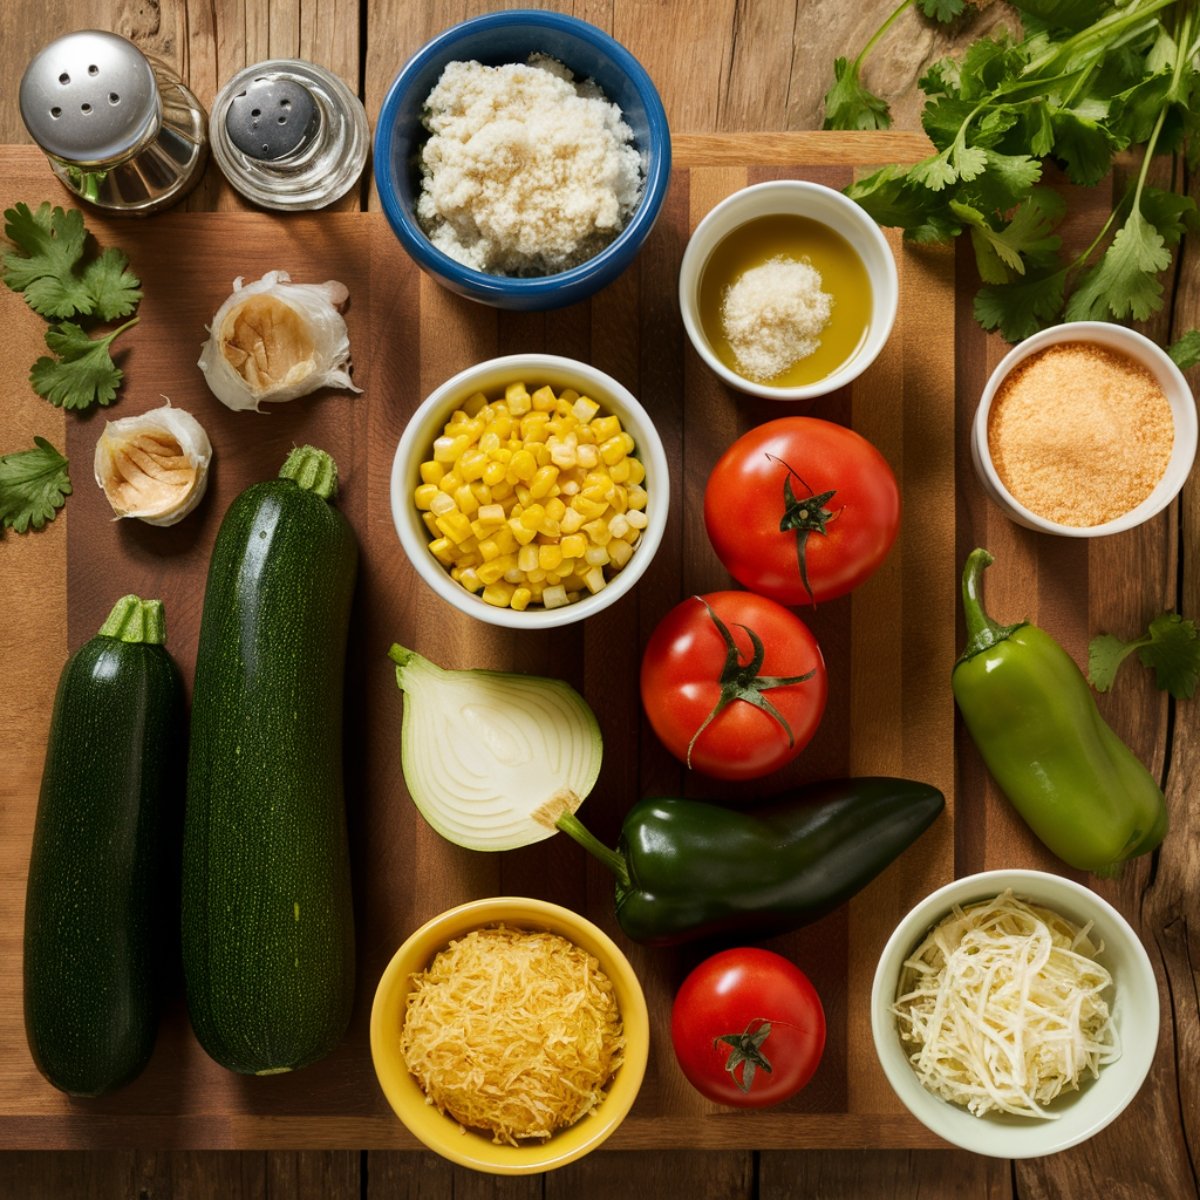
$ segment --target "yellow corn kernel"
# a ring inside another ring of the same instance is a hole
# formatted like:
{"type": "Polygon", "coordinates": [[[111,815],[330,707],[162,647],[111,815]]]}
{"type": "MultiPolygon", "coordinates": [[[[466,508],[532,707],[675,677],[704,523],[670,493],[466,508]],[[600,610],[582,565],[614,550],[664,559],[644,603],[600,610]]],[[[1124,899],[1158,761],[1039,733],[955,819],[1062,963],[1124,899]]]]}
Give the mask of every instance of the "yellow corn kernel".
{"type": "Polygon", "coordinates": [[[477,572],[480,579],[485,585],[490,585],[504,578],[505,574],[516,567],[516,559],[510,555],[504,555],[483,563],[479,566],[477,572]]]}
{"type": "Polygon", "coordinates": [[[487,454],[478,449],[465,451],[456,464],[456,469],[465,481],[469,482],[481,479],[484,470],[489,460],[487,454]]]}
{"type": "Polygon", "coordinates": [[[608,525],[609,531],[613,538],[623,538],[630,527],[628,519],[624,514],[618,512],[609,518],[608,525]]]}
{"type": "Polygon", "coordinates": [[[472,593],[478,592],[483,585],[474,567],[468,567],[460,571],[457,575],[457,581],[465,588],[472,593]]]}
{"type": "Polygon", "coordinates": [[[579,498],[575,497],[560,520],[560,526],[561,532],[568,535],[576,533],[583,525],[585,517],[574,505],[579,498]]]}
{"type": "Polygon", "coordinates": [[[559,399],[567,402],[571,404],[579,397],[579,393],[574,389],[570,387],[566,387],[561,390],[559,394],[559,399]]]}
{"type": "Polygon", "coordinates": [[[628,506],[628,490],[619,484],[615,484],[606,494],[606,500],[616,513],[626,513],[628,506]]]}
{"type": "Polygon", "coordinates": [[[605,546],[612,537],[608,522],[600,518],[587,523],[582,527],[591,542],[597,546],[605,546]]]}
{"type": "Polygon", "coordinates": [[[501,439],[490,425],[485,428],[485,432],[480,437],[478,445],[480,451],[489,457],[500,447],[501,439]]]}
{"type": "MultiPolygon", "coordinates": [[[[546,571],[553,571],[561,565],[564,556],[560,545],[549,543],[537,546],[537,566],[546,571]]],[[[532,547],[524,547],[528,549],[532,547]]]]}
{"type": "Polygon", "coordinates": [[[536,530],[525,526],[521,521],[520,517],[510,517],[508,521],[507,526],[515,540],[519,545],[524,545],[533,541],[536,536],[536,530]]]}
{"type": "Polygon", "coordinates": [[[465,425],[470,419],[468,414],[463,409],[457,409],[451,415],[447,422],[446,429],[454,429],[455,434],[462,432],[459,427],[465,425]]]}
{"type": "MultiPolygon", "coordinates": [[[[539,568],[535,568],[525,574],[523,581],[532,584],[543,584],[546,578],[547,572],[539,568]]],[[[521,580],[516,581],[521,583],[521,580]]]]}
{"type": "Polygon", "coordinates": [[[423,483],[414,490],[414,499],[416,506],[419,510],[426,511],[430,510],[433,498],[441,493],[435,484],[429,483],[423,483]]]}
{"type": "Polygon", "coordinates": [[[507,385],[505,392],[505,402],[509,413],[515,416],[519,416],[530,411],[531,403],[529,394],[523,381],[507,385]]]}
{"type": "Polygon", "coordinates": [[[544,588],[541,599],[544,608],[551,609],[562,607],[569,603],[565,587],[560,584],[544,588]]]}
{"type": "Polygon", "coordinates": [[[641,484],[645,479],[645,468],[640,459],[631,456],[627,458],[629,469],[629,476],[626,482],[630,484],[641,484]]]}
{"type": "Polygon", "coordinates": [[[493,560],[498,557],[504,552],[494,538],[483,538],[479,544],[479,552],[482,558],[485,562],[493,560]]]}
{"type": "Polygon", "coordinates": [[[425,512],[421,514],[422,520],[432,538],[437,538],[441,536],[436,524],[437,516],[431,512],[425,512]]]}
{"type": "Polygon", "coordinates": [[[607,545],[590,545],[584,554],[584,562],[586,567],[601,566],[607,565],[611,560],[607,545]]]}
{"type": "Polygon", "coordinates": [[[532,498],[539,500],[551,495],[556,483],[560,468],[552,465],[540,466],[530,483],[530,493],[532,498]]]}
{"type": "MultiPolygon", "coordinates": [[[[526,507],[532,502],[532,498],[529,488],[523,484],[517,483],[514,489],[517,506],[522,508],[526,507]]],[[[519,515],[515,512],[509,515],[519,515]]]]}
{"type": "Polygon", "coordinates": [[[456,470],[452,469],[446,472],[437,485],[440,490],[445,493],[451,495],[463,484],[462,477],[458,474],[456,470]]]}
{"type": "Polygon", "coordinates": [[[488,540],[492,541],[498,546],[501,553],[506,554],[514,554],[518,548],[518,543],[509,527],[505,524],[497,529],[488,540]]]}
{"type": "Polygon", "coordinates": [[[508,607],[516,589],[512,585],[502,582],[498,582],[485,587],[482,596],[484,602],[496,607],[508,607]]]}
{"type": "Polygon", "coordinates": [[[464,485],[455,490],[454,500],[460,511],[468,517],[472,516],[479,510],[479,504],[469,486],[464,485]]]}
{"type": "Polygon", "coordinates": [[[492,499],[497,502],[506,500],[513,496],[513,485],[502,479],[501,481],[491,486],[492,499]]]}
{"type": "Polygon", "coordinates": [[[506,476],[508,482],[515,484],[519,481],[527,483],[531,481],[536,471],[536,461],[532,453],[527,449],[523,448],[514,452],[513,456],[508,465],[506,476]]]}
{"type": "MultiPolygon", "coordinates": [[[[572,498],[569,508],[582,516],[584,520],[593,520],[602,517],[607,508],[607,504],[590,497],[585,493],[590,489],[585,489],[580,494],[572,498]]],[[[569,533],[575,530],[568,530],[569,533]]]]}
{"type": "Polygon", "coordinates": [[[624,457],[627,452],[622,435],[616,435],[601,443],[599,447],[600,458],[610,468],[624,457]]]}
{"type": "Polygon", "coordinates": [[[485,466],[481,475],[482,482],[492,487],[501,484],[506,478],[506,464],[495,459],[491,459],[485,466]]]}
{"type": "Polygon", "coordinates": [[[519,586],[513,591],[509,601],[509,606],[516,611],[525,611],[533,597],[531,589],[527,587],[519,586]]]}
{"type": "Polygon", "coordinates": [[[517,554],[516,561],[518,569],[527,573],[536,569],[539,563],[539,547],[531,543],[521,547],[517,554]]]}
{"type": "Polygon", "coordinates": [[[441,463],[432,460],[421,463],[420,468],[420,477],[423,484],[437,484],[445,473],[445,466],[441,463]]]}
{"type": "Polygon", "coordinates": [[[588,397],[580,396],[572,405],[571,412],[581,424],[586,424],[594,418],[599,410],[599,405],[588,397]]]}
{"type": "Polygon", "coordinates": [[[477,515],[477,520],[489,526],[499,526],[504,524],[506,519],[503,507],[497,502],[480,506],[477,515]]]}
{"type": "Polygon", "coordinates": [[[648,523],[648,518],[644,512],[634,509],[630,509],[625,515],[629,525],[633,530],[638,531],[645,529],[648,523]]]}
{"type": "Polygon", "coordinates": [[[495,414],[485,427],[485,435],[494,434],[498,443],[507,440],[511,435],[514,423],[513,418],[508,412],[504,411],[495,414]]]}
{"type": "Polygon", "coordinates": [[[488,404],[486,396],[482,392],[478,391],[465,400],[462,405],[462,409],[471,417],[476,417],[486,408],[488,404]]]}
{"type": "Polygon", "coordinates": [[[564,558],[569,559],[581,558],[587,547],[587,539],[580,534],[574,533],[562,538],[560,546],[564,558]]]}
{"type": "Polygon", "coordinates": [[[435,439],[433,446],[434,456],[434,462],[451,463],[455,462],[468,447],[470,441],[464,436],[456,436],[444,435],[435,439]]]}
{"type": "Polygon", "coordinates": [[[638,484],[627,489],[628,509],[641,510],[645,508],[647,504],[647,494],[643,488],[638,484]]]}
{"type": "Polygon", "coordinates": [[[521,512],[519,519],[522,525],[527,529],[536,531],[545,516],[544,507],[540,504],[535,503],[530,505],[521,512]]]}
{"type": "Polygon", "coordinates": [[[576,453],[576,461],[578,465],[586,470],[591,470],[598,466],[600,460],[598,448],[593,444],[579,444],[576,453]]]}
{"type": "Polygon", "coordinates": [[[624,567],[632,556],[633,548],[627,541],[614,538],[606,548],[611,563],[618,568],[624,567]]]}
{"type": "Polygon", "coordinates": [[[438,560],[445,566],[449,566],[455,561],[456,553],[455,544],[445,537],[439,537],[429,543],[429,549],[438,560]]]}
{"type": "Polygon", "coordinates": [[[441,516],[456,509],[456,504],[453,496],[436,489],[434,495],[430,498],[429,509],[435,516],[441,516]]]}
{"type": "Polygon", "coordinates": [[[566,504],[557,496],[552,496],[544,505],[546,516],[550,519],[560,522],[567,510],[566,504]]]}
{"type": "Polygon", "coordinates": [[[613,415],[600,418],[596,418],[590,423],[590,427],[594,433],[597,440],[602,442],[619,434],[621,430],[619,418],[613,415]]]}
{"type": "Polygon", "coordinates": [[[584,575],[583,580],[584,584],[593,595],[602,590],[606,583],[601,566],[594,566],[584,575]]]}
{"type": "Polygon", "coordinates": [[[459,511],[452,511],[436,518],[436,524],[439,531],[457,545],[460,545],[472,536],[469,519],[459,511]]]}
{"type": "Polygon", "coordinates": [[[614,483],[624,483],[628,481],[631,471],[630,465],[631,461],[628,457],[624,457],[611,465],[609,473],[614,483]]]}
{"type": "Polygon", "coordinates": [[[521,418],[520,425],[520,435],[523,441],[527,443],[544,442],[550,435],[548,415],[542,411],[532,411],[521,418]]]}
{"type": "Polygon", "coordinates": [[[536,410],[542,412],[550,412],[554,410],[557,400],[554,392],[550,386],[546,385],[536,389],[531,398],[532,407],[536,410]]]}

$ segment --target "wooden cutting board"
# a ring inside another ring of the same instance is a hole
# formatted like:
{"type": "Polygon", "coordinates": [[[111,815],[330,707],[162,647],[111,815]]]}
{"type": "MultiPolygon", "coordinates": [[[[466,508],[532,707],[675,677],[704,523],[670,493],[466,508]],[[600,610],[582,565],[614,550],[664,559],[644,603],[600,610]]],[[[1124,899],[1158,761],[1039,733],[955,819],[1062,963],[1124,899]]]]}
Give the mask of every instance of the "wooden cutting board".
{"type": "MultiPolygon", "coordinates": [[[[1045,857],[975,773],[968,826],[955,799],[954,711],[947,678],[956,653],[956,588],[961,549],[983,530],[1014,539],[982,505],[966,457],[961,409],[998,353],[979,333],[955,284],[955,255],[943,249],[908,250],[893,238],[900,272],[900,317],[884,353],[853,386],[818,402],[785,405],[741,396],[720,385],[686,344],[674,292],[688,232],[723,197],[746,184],[786,176],[844,187],[859,165],[920,157],[919,136],[679,139],[670,193],[656,229],[632,269],[590,302],[551,314],[506,314],[455,298],[417,272],[379,214],[168,214],[142,222],[86,219],[102,243],[125,247],[146,288],[139,326],[121,340],[128,383],[110,412],[65,419],[74,490],[58,523],[66,526],[65,646],[72,651],[95,632],[116,597],[131,591],[165,600],[171,649],[190,680],[209,553],[224,509],[247,484],[274,475],[291,445],[309,441],[331,451],[341,468],[341,503],[363,546],[348,664],[348,814],[353,845],[359,960],[358,994],[350,1035],[332,1056],[294,1076],[243,1079],[211,1063],[190,1034],[174,964],[170,1002],[151,1067],[130,1087],[94,1102],[69,1101],[40,1079],[27,1052],[21,1018],[20,956],[25,872],[36,805],[36,769],[25,769],[0,810],[0,1147],[415,1147],[387,1106],[372,1073],[366,1029],[374,984],[392,952],[417,925],[453,904],[487,894],[532,894],[582,910],[619,940],[642,979],[653,1022],[649,1072],[635,1109],[610,1143],[614,1148],[927,1146],[940,1144],[900,1108],[878,1068],[871,1042],[867,1002],[877,955],[899,916],[931,889],[978,865],[1046,865],[1045,857]],[[401,701],[385,651],[398,640],[446,666],[516,669],[568,678],[596,710],[606,741],[603,774],[581,813],[598,835],[613,842],[628,806],[645,794],[716,798],[739,804],[816,777],[887,772],[929,780],[947,794],[947,812],[911,850],[847,906],[807,929],[765,943],[791,956],[812,978],[826,1007],[830,1037],[822,1067],[806,1092],[770,1113],[740,1113],[705,1103],[676,1069],[668,1035],[671,997],[700,950],[651,950],[628,943],[614,923],[611,878],[564,837],[514,852],[484,856],[447,844],[425,825],[406,794],[399,758],[401,701]],[[406,420],[427,393],[456,370],[497,354],[538,349],[590,361],[632,389],[654,418],[671,462],[671,512],[666,539],[632,595],[585,623],[539,634],[498,630],[461,615],[431,593],[410,568],[393,530],[387,489],[391,459],[406,420]],[[641,650],[660,617],[684,596],[731,585],[708,543],[700,513],[706,475],[726,445],[751,425],[796,412],[849,424],[880,447],[898,475],[906,508],[902,533],[887,563],[864,588],[809,615],[830,669],[829,707],[813,744],[791,768],[753,786],[724,785],[688,774],[659,744],[642,716],[636,683],[641,650]],[[213,398],[195,364],[206,326],[237,275],[251,279],[284,268],[300,281],[342,280],[359,395],[330,391],[256,414],[229,412],[213,398]],[[209,494],[196,512],[172,530],[112,520],[89,466],[104,419],[155,408],[163,395],[201,420],[216,447],[209,494]]],[[[0,315],[6,334],[0,382],[11,395],[40,351],[43,322],[3,290],[0,315]]],[[[64,200],[36,155],[0,151],[0,202],[64,200]]],[[[5,650],[43,673],[50,689],[62,664],[15,640],[5,650]]],[[[48,712],[35,711],[28,722],[43,737],[48,712]]],[[[63,418],[47,409],[47,431],[63,418]]]]}

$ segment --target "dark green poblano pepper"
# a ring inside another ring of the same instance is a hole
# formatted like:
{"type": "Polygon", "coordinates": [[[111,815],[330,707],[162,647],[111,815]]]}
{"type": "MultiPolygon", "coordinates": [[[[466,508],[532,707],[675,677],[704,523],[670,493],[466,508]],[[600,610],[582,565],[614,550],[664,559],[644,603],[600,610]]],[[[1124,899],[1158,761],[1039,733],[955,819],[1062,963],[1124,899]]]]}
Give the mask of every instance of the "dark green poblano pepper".
{"type": "Polygon", "coordinates": [[[685,799],[643,799],[632,807],[624,819],[617,849],[602,845],[569,810],[559,815],[556,825],[602,861],[616,876],[615,898],[618,923],[629,938],[645,944],[671,944],[717,934],[761,936],[793,929],[820,918],[853,896],[903,852],[944,809],[944,795],[932,785],[903,779],[872,777],[818,782],[750,810],[685,799]]]}
{"type": "Polygon", "coordinates": [[[1103,720],[1084,675],[1062,646],[1043,630],[1026,622],[1000,627],[984,610],[981,595],[982,572],[994,561],[988,550],[976,549],[969,554],[961,581],[968,642],[952,673],[953,692],[968,729],[996,783],[1041,841],[1068,865],[1109,877],[1127,860],[1155,849],[1168,831],[1167,809],[1161,789],[1142,763],[1103,720]]]}

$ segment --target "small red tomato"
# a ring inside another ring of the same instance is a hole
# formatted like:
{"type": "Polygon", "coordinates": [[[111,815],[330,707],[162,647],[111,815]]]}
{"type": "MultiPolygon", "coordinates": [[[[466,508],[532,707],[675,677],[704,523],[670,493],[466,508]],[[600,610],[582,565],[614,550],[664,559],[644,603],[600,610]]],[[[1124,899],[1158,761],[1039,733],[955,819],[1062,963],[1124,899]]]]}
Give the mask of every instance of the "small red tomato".
{"type": "Polygon", "coordinates": [[[677,1061],[690,1083],[709,1100],[735,1107],[767,1107],[789,1099],[807,1085],[818,1067],[825,1046],[826,1026],[822,1003],[809,978],[787,958],[768,950],[744,947],[725,950],[703,961],[687,976],[676,995],[672,1012],[671,1037],[677,1061]]]}
{"type": "Polygon", "coordinates": [[[640,682],[643,705],[656,734],[677,758],[705,774],[728,780],[753,779],[775,771],[797,756],[813,737],[823,715],[827,694],[827,678],[823,657],[813,634],[795,614],[773,601],[749,592],[727,591],[689,598],[667,613],[653,633],[643,656],[640,682]]]}
{"type": "Polygon", "coordinates": [[[861,585],[882,563],[894,543],[900,520],[900,494],[892,469],[877,448],[853,430],[817,417],[785,417],[756,426],[732,444],[715,466],[706,485],[704,512],[709,539],[726,569],[745,587],[788,605],[820,602],[840,596],[861,585]]]}

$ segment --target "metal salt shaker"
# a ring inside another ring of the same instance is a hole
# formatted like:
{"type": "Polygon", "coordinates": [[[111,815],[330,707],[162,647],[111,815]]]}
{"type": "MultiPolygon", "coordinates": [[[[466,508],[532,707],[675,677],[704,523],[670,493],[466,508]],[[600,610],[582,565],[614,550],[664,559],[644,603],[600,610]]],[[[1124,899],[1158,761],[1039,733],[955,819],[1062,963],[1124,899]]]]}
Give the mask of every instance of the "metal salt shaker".
{"type": "Polygon", "coordinates": [[[281,211],[323,208],[345,194],[355,183],[364,168],[369,144],[369,131],[364,106],[339,77],[319,66],[301,60],[273,59],[243,69],[222,88],[213,105],[208,129],[214,158],[233,187],[256,204],[281,211]]]}
{"type": "Polygon", "coordinates": [[[167,64],[147,56],[126,39],[107,31],[85,30],[63,36],[43,48],[28,65],[19,88],[20,111],[30,135],[48,157],[52,169],[69,190],[112,214],[143,215],[173,205],[200,179],[206,159],[205,109],[167,64]]]}

